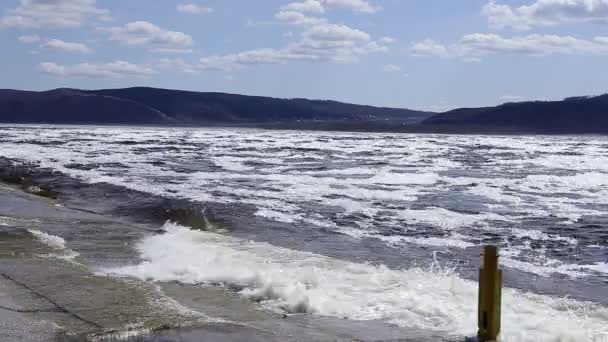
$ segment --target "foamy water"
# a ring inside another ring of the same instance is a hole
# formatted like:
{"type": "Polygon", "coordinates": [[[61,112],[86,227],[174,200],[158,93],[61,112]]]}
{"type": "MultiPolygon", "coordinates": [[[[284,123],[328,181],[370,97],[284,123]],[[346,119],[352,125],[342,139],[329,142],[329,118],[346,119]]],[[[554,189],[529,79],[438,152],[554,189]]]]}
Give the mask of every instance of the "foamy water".
{"type": "Polygon", "coordinates": [[[28,232],[34,236],[38,240],[42,243],[54,249],[56,253],[51,253],[45,257],[54,257],[71,261],[80,255],[76,252],[66,247],[66,241],[61,237],[43,232],[38,230],[28,229],[28,232]]]}
{"type": "Polygon", "coordinates": [[[608,139],[601,137],[532,137],[365,134],[214,129],[59,128],[1,128],[0,155],[38,163],[90,182],[105,182],[165,196],[187,198],[199,201],[250,203],[258,208],[257,215],[289,224],[301,224],[326,228],[355,237],[378,238],[393,247],[415,244],[420,246],[466,248],[496,236],[503,236],[511,267],[544,276],[576,268],[569,276],[608,276],[604,268],[592,266],[608,260],[565,260],[553,258],[553,254],[571,253],[598,243],[592,239],[580,241],[585,233],[573,234],[567,225],[593,226],[598,216],[605,223],[608,219],[608,139]],[[532,258],[526,257],[530,249],[544,249],[532,258]]]}
{"type": "MultiPolygon", "coordinates": [[[[178,281],[191,284],[220,284],[237,290],[244,297],[261,302],[270,309],[290,313],[309,313],[358,320],[385,320],[398,325],[471,336],[476,334],[477,284],[461,278],[451,271],[436,267],[393,270],[380,266],[347,262],[310,253],[280,248],[264,243],[245,241],[213,233],[195,231],[173,224],[165,224],[166,234],[145,238],[137,247],[144,261],[137,265],[104,270],[107,274],[159,281],[178,281]]],[[[608,308],[567,299],[543,296],[507,289],[504,294],[502,341],[606,341],[608,337],[608,308]]]]}
{"type": "Polygon", "coordinates": [[[65,242],[63,238],[43,232],[42,231],[30,229],[27,231],[43,243],[53,248],[58,250],[62,250],[66,249],[65,242]]]}
{"type": "MultiPolygon", "coordinates": [[[[188,283],[223,284],[275,310],[309,313],[354,319],[381,319],[402,325],[473,335],[475,328],[476,285],[467,279],[476,268],[479,245],[492,242],[501,246],[501,261],[509,280],[525,290],[505,290],[505,338],[510,341],[606,341],[606,307],[561,297],[570,295],[603,301],[608,274],[608,138],[593,136],[463,136],[273,131],[230,129],[177,129],[86,127],[0,127],[0,156],[48,167],[89,183],[108,183],[161,196],[207,202],[254,205],[256,216],[278,223],[272,226],[328,236],[343,236],[357,262],[320,255],[332,255],[331,246],[300,251],[208,233],[194,232],[168,225],[166,235],[145,238],[138,247],[144,263],[108,270],[112,273],[162,281],[175,280],[188,283]],[[435,251],[463,264],[466,270],[439,271],[432,259],[435,251]],[[386,249],[374,249],[374,265],[360,262],[371,255],[357,254],[357,248],[372,240],[386,249]],[[400,256],[405,261],[403,267],[382,265],[383,253],[400,256]],[[414,268],[407,262],[412,250],[427,257],[414,268]],[[531,291],[555,294],[551,296],[534,295],[531,291]]],[[[265,241],[265,226],[250,227],[265,241]]]]}

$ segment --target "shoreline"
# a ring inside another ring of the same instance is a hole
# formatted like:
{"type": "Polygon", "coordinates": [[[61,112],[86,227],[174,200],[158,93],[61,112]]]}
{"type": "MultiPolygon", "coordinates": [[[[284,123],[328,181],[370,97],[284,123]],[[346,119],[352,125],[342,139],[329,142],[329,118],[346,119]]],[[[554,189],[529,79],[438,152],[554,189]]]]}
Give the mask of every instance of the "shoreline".
{"type": "Polygon", "coordinates": [[[304,132],[347,133],[357,134],[361,133],[374,134],[412,134],[449,136],[453,135],[476,136],[555,136],[559,137],[578,136],[598,136],[603,137],[608,135],[606,131],[579,131],[559,132],[548,130],[542,130],[520,129],[516,127],[476,126],[468,126],[464,127],[449,125],[425,125],[418,123],[403,123],[390,124],[374,122],[364,122],[354,125],[338,125],[333,121],[301,122],[252,123],[244,122],[239,123],[221,122],[210,122],[196,125],[178,124],[131,124],[109,123],[60,123],[38,122],[0,122],[0,126],[10,127],[15,126],[29,127],[34,126],[65,128],[87,126],[93,127],[146,128],[179,129],[231,129],[304,132]]]}
{"type": "Polygon", "coordinates": [[[375,340],[424,341],[455,340],[442,334],[406,329],[375,321],[354,321],[305,315],[281,315],[267,311],[256,304],[220,287],[189,286],[176,283],[155,284],[132,279],[108,277],[97,273],[96,254],[114,254],[124,261],[129,260],[132,243],[151,231],[100,215],[65,208],[55,200],[29,194],[0,182],[0,216],[3,220],[0,230],[2,250],[0,259],[0,339],[15,341],[197,341],[205,340],[222,341],[293,341],[375,340]],[[64,241],[65,249],[61,250],[61,237],[58,244],[46,243],[29,231],[37,231],[54,236],[53,229],[59,226],[67,232],[101,226],[112,237],[96,250],[81,248],[78,241],[66,237],[64,241]],[[70,256],[69,249],[80,255],[70,256]],[[126,248],[122,241],[129,241],[126,248]]]}
{"type": "MultiPolygon", "coordinates": [[[[101,219],[65,224],[48,219],[42,230],[63,240],[66,248],[80,253],[76,260],[122,280],[133,277],[157,285],[176,285],[170,297],[184,306],[217,318],[243,311],[243,301],[232,307],[226,295],[250,299],[244,303],[280,313],[268,323],[275,327],[278,321],[292,329],[296,320],[313,320],[319,327],[294,336],[314,336],[308,331],[336,331],[336,321],[307,315],[332,316],[351,331],[362,324],[368,330],[378,322],[356,322],[343,320],[380,320],[402,326],[472,336],[476,330],[477,277],[471,274],[479,269],[479,243],[499,242],[506,252],[504,340],[525,341],[552,339],[601,340],[606,333],[602,270],[552,275],[545,273],[596,265],[605,250],[594,247],[605,236],[605,205],[587,207],[599,216],[579,216],[579,205],[599,196],[594,192],[575,200],[562,214],[545,206],[562,204],[560,196],[545,198],[548,189],[571,194],[576,187],[592,190],[591,184],[600,184],[608,170],[598,165],[598,173],[591,173],[603,156],[604,139],[579,142],[543,139],[467,140],[460,136],[444,141],[432,135],[419,142],[415,137],[354,137],[298,136],[259,131],[245,138],[220,130],[210,132],[114,129],[13,129],[6,130],[6,158],[0,158],[0,169],[8,172],[6,180],[28,192],[56,197],[65,207],[101,215],[101,219]],[[496,193],[515,195],[531,203],[520,210],[507,209],[504,217],[478,203],[496,198],[498,194],[466,195],[503,184],[511,184],[496,193]],[[540,168],[523,179],[517,167],[496,170],[492,161],[509,163],[516,156],[540,168]],[[209,288],[200,289],[202,284],[226,288],[219,296],[207,295],[209,288]],[[586,162],[565,174],[559,167],[582,159],[586,162]],[[379,232],[367,229],[345,230],[355,223],[367,223],[379,232]],[[365,184],[385,190],[367,194],[365,184]],[[544,267],[552,255],[557,260],[554,268],[544,267]],[[378,146],[387,147],[386,153],[376,160],[378,146]],[[393,247],[392,239],[413,239],[393,247]],[[321,221],[298,220],[300,213],[306,218],[320,217],[321,221]],[[573,251],[598,252],[593,255],[573,255],[573,251]],[[539,185],[531,194],[526,191],[528,184],[539,185]],[[452,247],[431,247],[428,243],[448,244],[452,247]],[[382,195],[389,200],[364,201],[382,195]],[[535,208],[529,219],[517,219],[535,208]],[[598,158],[580,158],[581,151],[598,158]],[[347,173],[344,177],[331,176],[334,171],[347,173]],[[386,210],[369,215],[368,208],[386,210]],[[322,228],[323,224],[334,222],[335,228],[322,228]],[[409,197],[410,189],[423,195],[409,197]],[[308,194],[319,186],[319,195],[308,194]],[[513,222],[521,222],[519,229],[513,228],[513,222]],[[453,242],[466,242],[463,249],[453,242]],[[213,306],[208,300],[219,297],[213,306]],[[200,223],[199,231],[190,229],[200,223]]],[[[185,326],[162,333],[184,332],[185,326]]]]}

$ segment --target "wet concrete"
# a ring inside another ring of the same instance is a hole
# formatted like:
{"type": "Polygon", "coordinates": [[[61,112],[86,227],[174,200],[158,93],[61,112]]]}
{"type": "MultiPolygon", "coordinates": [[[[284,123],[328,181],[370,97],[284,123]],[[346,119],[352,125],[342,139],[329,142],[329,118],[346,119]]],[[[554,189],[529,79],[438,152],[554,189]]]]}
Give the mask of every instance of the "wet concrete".
{"type": "Polygon", "coordinates": [[[400,328],[380,322],[352,321],[303,315],[285,316],[270,312],[226,289],[217,287],[191,286],[174,283],[157,284],[130,279],[119,279],[102,275],[95,271],[106,265],[138,261],[132,246],[143,236],[154,233],[154,227],[139,226],[91,213],[67,209],[54,200],[25,193],[16,188],[0,184],[0,341],[152,341],[156,342],[183,341],[433,341],[448,340],[447,335],[400,328]],[[79,254],[45,245],[27,230],[36,230],[63,237],[66,241],[66,248],[79,254]]]}
{"type": "Polygon", "coordinates": [[[42,300],[34,297],[25,289],[4,278],[0,278],[0,341],[23,342],[41,342],[53,340],[58,332],[58,328],[50,322],[43,320],[38,317],[43,312],[56,309],[42,300]]]}

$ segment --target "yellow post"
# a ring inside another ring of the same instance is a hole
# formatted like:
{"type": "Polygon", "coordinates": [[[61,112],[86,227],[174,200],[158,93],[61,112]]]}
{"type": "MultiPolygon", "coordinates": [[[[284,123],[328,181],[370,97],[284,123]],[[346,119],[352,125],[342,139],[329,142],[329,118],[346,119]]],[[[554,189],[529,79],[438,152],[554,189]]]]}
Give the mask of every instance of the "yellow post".
{"type": "Polygon", "coordinates": [[[478,315],[478,339],[481,341],[496,341],[500,332],[501,324],[501,300],[502,278],[502,271],[498,269],[498,248],[495,246],[485,246],[483,250],[482,259],[482,263],[479,276],[479,292],[478,315]]]}

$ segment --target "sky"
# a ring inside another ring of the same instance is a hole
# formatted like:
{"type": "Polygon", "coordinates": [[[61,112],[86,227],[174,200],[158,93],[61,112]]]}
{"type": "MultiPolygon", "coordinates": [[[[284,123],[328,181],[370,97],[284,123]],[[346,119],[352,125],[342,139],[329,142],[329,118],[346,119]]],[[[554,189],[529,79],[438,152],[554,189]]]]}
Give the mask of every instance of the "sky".
{"type": "Polygon", "coordinates": [[[568,96],[596,95],[608,92],[608,0],[235,0],[1,0],[0,5],[0,43],[2,47],[0,88],[46,90],[61,87],[93,89],[145,86],[202,91],[214,91],[287,98],[297,97],[335,100],[362,104],[439,111],[460,107],[476,107],[516,101],[561,99],[568,96]]]}

